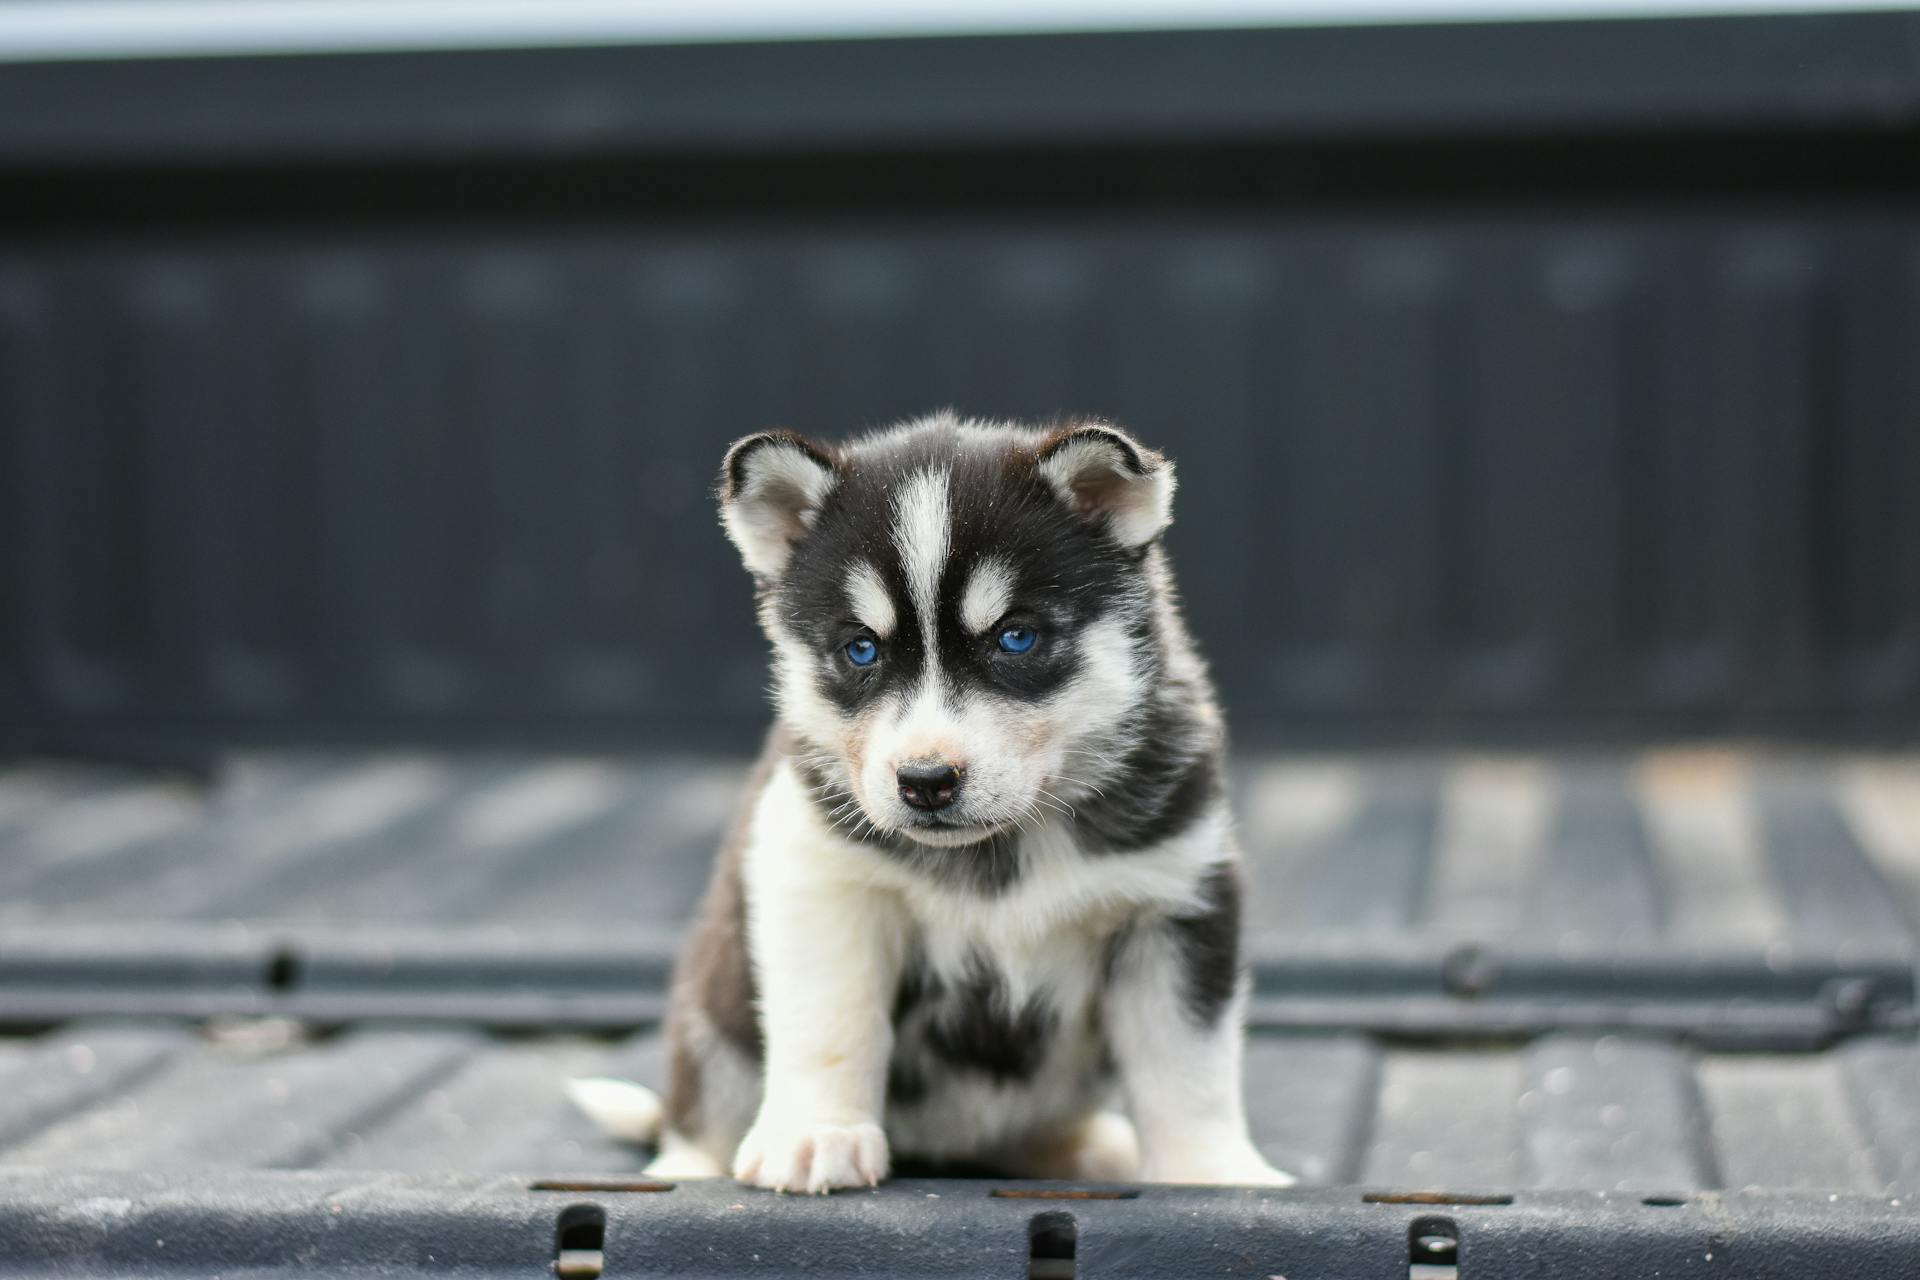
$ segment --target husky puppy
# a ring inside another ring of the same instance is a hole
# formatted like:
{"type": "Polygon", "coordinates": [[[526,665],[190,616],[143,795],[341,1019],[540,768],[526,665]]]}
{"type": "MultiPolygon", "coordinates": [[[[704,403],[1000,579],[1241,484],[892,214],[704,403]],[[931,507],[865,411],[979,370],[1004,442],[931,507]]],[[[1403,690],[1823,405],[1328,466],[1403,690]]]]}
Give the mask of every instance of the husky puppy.
{"type": "MultiPolygon", "coordinates": [[[[1223,729],[1204,666],[1182,622],[1160,536],[1170,522],[1175,475],[1168,460],[1102,422],[1032,429],[940,414],[833,447],[780,431],[743,438],[726,455],[719,484],[722,521],[752,576],[777,675],[778,719],[675,973],[667,1022],[669,1078],[656,1175],[734,1177],[763,1188],[817,1192],[879,1183],[898,1159],[989,1168],[1015,1176],[1287,1185],[1249,1140],[1240,1085],[1245,978],[1238,950],[1240,876],[1224,786],[1223,729]]],[[[651,1094],[623,1081],[574,1081],[580,1105],[620,1135],[652,1141],[661,1108],[651,1094]]]]}

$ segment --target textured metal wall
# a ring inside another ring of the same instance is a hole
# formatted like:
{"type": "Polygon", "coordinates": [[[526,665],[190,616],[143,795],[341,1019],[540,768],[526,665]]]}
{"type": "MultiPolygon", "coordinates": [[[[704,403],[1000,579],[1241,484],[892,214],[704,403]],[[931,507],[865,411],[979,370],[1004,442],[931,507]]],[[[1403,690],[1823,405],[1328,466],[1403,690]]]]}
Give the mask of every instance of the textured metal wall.
{"type": "MultiPolygon", "coordinates": [[[[0,718],[25,731],[224,737],[532,735],[743,745],[762,715],[764,668],[744,581],[705,491],[728,438],[773,423],[833,434],[949,403],[980,415],[1112,414],[1179,459],[1183,485],[1172,546],[1195,625],[1213,658],[1246,738],[1906,732],[1920,703],[1920,218],[1905,188],[1826,197],[1806,146],[1750,198],[1735,175],[1667,201],[1660,178],[1570,174],[1621,149],[1575,138],[1564,151],[1492,147],[1480,160],[1551,155],[1560,179],[1441,198],[1432,161],[1396,193],[1390,172],[1357,180],[1355,203],[1279,190],[1208,197],[1239,171],[1214,154],[1175,203],[1135,190],[1057,202],[939,195],[922,156],[862,167],[821,154],[822,171],[863,184],[838,208],[818,172],[789,208],[763,206],[735,173],[648,197],[579,178],[518,204],[497,193],[546,183],[540,169],[493,171],[485,216],[471,216],[468,187],[384,168],[311,175],[289,196],[263,161],[159,178],[112,163],[11,188],[26,200],[0,226],[0,718]],[[919,186],[890,204],[896,170],[919,186]]],[[[1708,137],[1676,155],[1709,167],[1743,147],[1767,171],[1766,148],[1708,137]]],[[[1471,186],[1473,140],[1444,161],[1448,187],[1471,186]]],[[[994,173],[992,152],[965,156],[970,173],[994,173]]]]}
{"type": "Polygon", "coordinates": [[[667,723],[754,717],[763,677],[743,579],[713,520],[704,486],[727,438],[767,423],[830,433],[947,403],[988,414],[1113,413],[1178,457],[1185,486],[1174,548],[1191,608],[1243,723],[1298,717],[1682,717],[1768,727],[1914,708],[1920,666],[1920,532],[1912,499],[1920,425],[1920,233],[1902,219],[1805,217],[1702,228],[1461,218],[1352,229],[1258,225],[926,227],[857,231],[387,237],[0,258],[0,408],[8,451],[7,697],[19,705],[77,716],[386,723],[557,716],[667,723]]]}

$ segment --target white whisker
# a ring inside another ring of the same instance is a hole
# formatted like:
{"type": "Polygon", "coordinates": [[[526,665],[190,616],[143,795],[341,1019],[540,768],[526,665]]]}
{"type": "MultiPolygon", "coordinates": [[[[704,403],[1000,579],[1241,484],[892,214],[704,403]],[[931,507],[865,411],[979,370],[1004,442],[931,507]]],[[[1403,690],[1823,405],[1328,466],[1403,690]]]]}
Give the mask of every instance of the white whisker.
{"type": "Polygon", "coordinates": [[[1047,799],[1057,806],[1070,817],[1077,818],[1077,810],[1071,805],[1052,792],[1044,788],[1037,788],[1039,794],[1047,799]]]}

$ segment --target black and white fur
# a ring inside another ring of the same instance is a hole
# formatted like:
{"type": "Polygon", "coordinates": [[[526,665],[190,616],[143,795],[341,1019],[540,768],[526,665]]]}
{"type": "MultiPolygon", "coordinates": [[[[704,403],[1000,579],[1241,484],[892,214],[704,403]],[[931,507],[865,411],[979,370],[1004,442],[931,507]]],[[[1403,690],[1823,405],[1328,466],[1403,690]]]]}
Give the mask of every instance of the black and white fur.
{"type": "MultiPolygon", "coordinates": [[[[723,522],[753,576],[777,674],[778,722],[675,976],[668,1022],[670,1079],[656,1175],[734,1177],[765,1188],[816,1191],[878,1183],[899,1159],[987,1167],[1018,1176],[1286,1185],[1248,1139],[1240,1087],[1244,977],[1238,951],[1239,878],[1223,775],[1223,730],[1204,667],[1181,621],[1160,536],[1171,520],[1172,464],[1113,427],[1093,422],[1048,429],[964,421],[943,413],[832,448],[780,431],[742,439],[726,456],[720,485],[723,522]],[[946,809],[910,805],[895,770],[927,763],[953,766],[961,780],[946,809]],[[1006,653],[997,637],[1013,626],[1039,635],[1030,652],[1006,653]],[[846,647],[862,637],[877,644],[878,661],[857,668],[846,647]]],[[[575,1097],[610,1129],[648,1140],[661,1111],[650,1093],[622,1081],[575,1081],[575,1097]]]]}

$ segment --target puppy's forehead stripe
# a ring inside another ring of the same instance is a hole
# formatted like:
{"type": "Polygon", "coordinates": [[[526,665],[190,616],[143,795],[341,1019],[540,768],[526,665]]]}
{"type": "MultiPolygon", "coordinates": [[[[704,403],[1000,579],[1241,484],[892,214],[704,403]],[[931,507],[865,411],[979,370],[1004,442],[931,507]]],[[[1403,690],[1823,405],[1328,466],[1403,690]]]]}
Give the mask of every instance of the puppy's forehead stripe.
{"type": "Polygon", "coordinates": [[[938,587],[948,556],[950,541],[950,470],[929,468],[915,473],[900,488],[894,502],[895,523],[893,537],[923,636],[935,636],[938,587]]]}
{"type": "Polygon", "coordinates": [[[989,555],[971,569],[961,600],[961,622],[970,633],[983,633],[1004,615],[1011,603],[1015,584],[1011,567],[1000,557],[989,555]]]}
{"type": "Polygon", "coordinates": [[[894,604],[877,570],[867,561],[856,561],[849,570],[846,581],[847,596],[855,618],[883,639],[891,636],[898,623],[894,604]]]}

